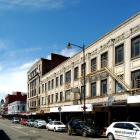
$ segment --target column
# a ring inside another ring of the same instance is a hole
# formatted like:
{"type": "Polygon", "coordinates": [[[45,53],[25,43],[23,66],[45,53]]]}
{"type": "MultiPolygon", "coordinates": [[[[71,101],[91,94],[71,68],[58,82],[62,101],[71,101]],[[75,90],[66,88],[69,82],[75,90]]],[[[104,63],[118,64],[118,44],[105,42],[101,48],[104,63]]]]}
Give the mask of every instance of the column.
{"type": "MultiPolygon", "coordinates": [[[[90,97],[91,95],[91,86],[90,77],[86,77],[86,97],[90,97]]],[[[91,54],[90,53],[87,55],[86,64],[86,75],[90,73],[91,71],[91,59],[90,58],[91,54]]]]}
{"type": "MultiPolygon", "coordinates": [[[[109,70],[110,68],[113,73],[114,73],[114,69],[115,65],[114,66],[115,60],[115,52],[114,45],[114,41],[112,41],[109,47],[108,52],[108,64],[109,70]]],[[[108,84],[107,91],[108,96],[109,95],[113,93],[115,93],[115,81],[110,75],[108,78],[108,82],[107,86],[108,84]]]]}
{"type": "MultiPolygon", "coordinates": [[[[96,96],[100,96],[100,80],[99,76],[97,76],[96,81],[96,96]]],[[[97,54],[96,60],[97,64],[97,70],[100,70],[101,68],[101,61],[100,54],[97,54]]]]}
{"type": "Polygon", "coordinates": [[[125,66],[124,71],[124,81],[125,81],[127,85],[131,87],[131,52],[130,54],[131,50],[131,40],[132,39],[128,38],[125,40],[124,47],[124,68],[125,66]]]}

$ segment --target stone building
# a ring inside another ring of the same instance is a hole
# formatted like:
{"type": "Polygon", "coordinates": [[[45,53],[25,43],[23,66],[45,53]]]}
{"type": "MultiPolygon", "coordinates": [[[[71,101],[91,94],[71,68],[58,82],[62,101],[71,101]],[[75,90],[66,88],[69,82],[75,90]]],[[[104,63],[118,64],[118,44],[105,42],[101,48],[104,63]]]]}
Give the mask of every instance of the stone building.
{"type": "Polygon", "coordinates": [[[136,120],[139,118],[135,116],[140,115],[139,111],[140,101],[139,91],[140,85],[140,13],[138,13],[121,24],[110,32],[105,35],[95,42],[86,47],[85,52],[85,63],[83,63],[83,53],[82,51],[58,65],[49,71],[41,77],[41,81],[40,85],[41,89],[39,98],[40,100],[38,112],[42,113],[51,114],[56,114],[63,113],[64,118],[73,116],[82,115],[83,111],[82,107],[83,107],[84,94],[83,89],[84,86],[83,81],[84,77],[83,76],[84,70],[86,74],[85,78],[86,82],[85,84],[86,114],[96,116],[98,122],[99,121],[106,122],[108,125],[113,119],[122,120],[126,120],[129,116],[132,120],[136,120]],[[137,111],[137,115],[135,115],[137,111]]]}

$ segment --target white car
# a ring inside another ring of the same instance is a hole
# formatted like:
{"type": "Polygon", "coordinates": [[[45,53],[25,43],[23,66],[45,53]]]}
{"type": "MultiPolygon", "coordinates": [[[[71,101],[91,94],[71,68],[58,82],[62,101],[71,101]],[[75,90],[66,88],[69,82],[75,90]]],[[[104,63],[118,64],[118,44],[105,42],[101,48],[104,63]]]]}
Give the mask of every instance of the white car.
{"type": "Polygon", "coordinates": [[[15,117],[13,117],[12,122],[13,123],[19,123],[20,122],[19,118],[15,117]]]}
{"type": "Polygon", "coordinates": [[[34,123],[34,127],[39,128],[46,128],[46,121],[44,120],[35,120],[34,123]]]}
{"type": "Polygon", "coordinates": [[[47,130],[53,130],[54,132],[59,131],[66,131],[66,125],[65,125],[60,121],[53,121],[49,122],[46,126],[47,130]]]}
{"type": "Polygon", "coordinates": [[[108,137],[108,140],[140,140],[140,123],[136,122],[114,122],[107,128],[106,132],[106,136],[108,137]]]}

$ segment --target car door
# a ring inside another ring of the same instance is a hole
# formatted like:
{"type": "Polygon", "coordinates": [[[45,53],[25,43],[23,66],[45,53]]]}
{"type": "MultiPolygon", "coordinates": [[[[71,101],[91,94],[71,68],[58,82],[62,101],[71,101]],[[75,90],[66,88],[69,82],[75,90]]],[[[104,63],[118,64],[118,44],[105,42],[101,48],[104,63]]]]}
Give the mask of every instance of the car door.
{"type": "Polygon", "coordinates": [[[78,122],[75,127],[75,130],[77,134],[81,134],[82,132],[82,128],[80,122],[78,122]]]}
{"type": "Polygon", "coordinates": [[[34,127],[37,127],[37,121],[34,121],[34,127]]]}
{"type": "Polygon", "coordinates": [[[122,139],[122,135],[124,134],[122,134],[124,126],[124,123],[116,123],[113,127],[112,129],[111,127],[111,134],[112,132],[116,140],[117,139],[122,139]]]}
{"type": "Polygon", "coordinates": [[[127,140],[134,140],[135,137],[136,139],[136,132],[138,131],[134,130],[137,128],[132,124],[130,123],[124,123],[124,128],[125,128],[123,132],[124,138],[127,140]]]}
{"type": "Polygon", "coordinates": [[[49,129],[52,130],[53,130],[53,122],[50,122],[49,125],[49,129]]]}

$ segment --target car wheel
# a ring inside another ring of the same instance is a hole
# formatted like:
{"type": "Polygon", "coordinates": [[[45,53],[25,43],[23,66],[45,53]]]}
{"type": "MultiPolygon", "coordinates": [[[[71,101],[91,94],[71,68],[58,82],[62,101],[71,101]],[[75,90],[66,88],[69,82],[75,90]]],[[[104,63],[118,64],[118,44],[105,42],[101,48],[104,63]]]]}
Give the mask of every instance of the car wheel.
{"type": "Polygon", "coordinates": [[[87,132],[84,130],[83,129],[82,136],[85,137],[87,136],[87,132]]]}
{"type": "Polygon", "coordinates": [[[48,127],[46,126],[47,131],[49,131],[48,127]]]}
{"type": "Polygon", "coordinates": [[[71,136],[72,135],[72,131],[71,128],[68,128],[68,135],[71,136]]]}
{"type": "Polygon", "coordinates": [[[112,133],[109,133],[108,136],[108,140],[114,140],[114,137],[112,133]]]}
{"type": "Polygon", "coordinates": [[[54,132],[56,132],[56,128],[54,128],[54,132]]]}

